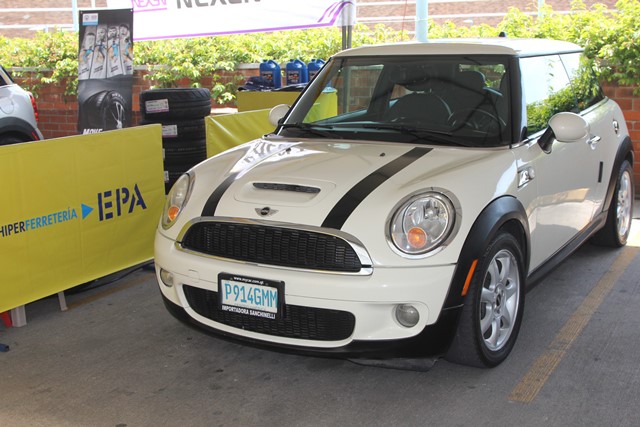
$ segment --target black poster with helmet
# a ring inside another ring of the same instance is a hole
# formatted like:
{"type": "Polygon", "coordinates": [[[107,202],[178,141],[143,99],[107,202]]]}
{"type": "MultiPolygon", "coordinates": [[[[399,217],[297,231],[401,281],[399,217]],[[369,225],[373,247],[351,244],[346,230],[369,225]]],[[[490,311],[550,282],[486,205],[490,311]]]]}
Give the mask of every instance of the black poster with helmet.
{"type": "Polygon", "coordinates": [[[131,126],[133,73],[133,9],[81,11],[80,16],[78,65],[78,132],[82,134],[98,133],[104,131],[124,128],[131,126]]]}

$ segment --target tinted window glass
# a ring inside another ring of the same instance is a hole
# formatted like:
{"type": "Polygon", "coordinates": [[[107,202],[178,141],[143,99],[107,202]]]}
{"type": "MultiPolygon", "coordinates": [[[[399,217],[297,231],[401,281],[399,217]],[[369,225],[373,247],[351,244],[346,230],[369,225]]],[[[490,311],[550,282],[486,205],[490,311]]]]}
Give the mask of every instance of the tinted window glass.
{"type": "Polygon", "coordinates": [[[563,54],[561,58],[569,76],[577,101],[579,110],[583,110],[598,102],[603,99],[603,95],[591,63],[589,60],[579,53],[563,54]]]}
{"type": "Polygon", "coordinates": [[[409,142],[479,147],[494,147],[508,144],[511,140],[509,121],[510,111],[509,74],[508,57],[490,55],[425,55],[397,56],[337,58],[330,61],[309,85],[292,109],[279,134],[287,136],[306,136],[363,140],[409,142]]]}
{"type": "Polygon", "coordinates": [[[552,55],[539,57],[521,58],[522,83],[526,105],[527,125],[527,137],[546,128],[549,120],[555,113],[566,111],[578,111],[576,100],[563,64],[558,55],[552,55]]]}

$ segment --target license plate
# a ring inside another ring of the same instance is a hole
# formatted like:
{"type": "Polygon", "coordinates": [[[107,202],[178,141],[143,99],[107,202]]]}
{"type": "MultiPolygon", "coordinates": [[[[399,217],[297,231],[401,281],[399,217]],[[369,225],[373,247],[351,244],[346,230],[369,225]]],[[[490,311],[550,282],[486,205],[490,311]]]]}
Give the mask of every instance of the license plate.
{"type": "Polygon", "coordinates": [[[233,312],[261,318],[274,319],[280,318],[282,311],[284,295],[284,282],[280,281],[275,281],[221,273],[218,278],[218,288],[220,309],[224,311],[233,312]]]}

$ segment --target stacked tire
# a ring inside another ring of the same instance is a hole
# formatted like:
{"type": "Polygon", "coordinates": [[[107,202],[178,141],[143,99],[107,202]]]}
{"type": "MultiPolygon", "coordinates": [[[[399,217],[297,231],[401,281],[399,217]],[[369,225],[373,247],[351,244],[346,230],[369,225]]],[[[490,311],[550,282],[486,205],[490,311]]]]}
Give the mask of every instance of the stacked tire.
{"type": "Polygon", "coordinates": [[[162,124],[162,134],[165,180],[165,191],[168,192],[179,177],[193,166],[207,158],[206,149],[205,117],[209,115],[211,110],[211,100],[209,90],[204,88],[175,88],[171,89],[154,89],[141,92],[140,97],[140,109],[142,116],[141,124],[149,124],[158,123],[162,124]]]}

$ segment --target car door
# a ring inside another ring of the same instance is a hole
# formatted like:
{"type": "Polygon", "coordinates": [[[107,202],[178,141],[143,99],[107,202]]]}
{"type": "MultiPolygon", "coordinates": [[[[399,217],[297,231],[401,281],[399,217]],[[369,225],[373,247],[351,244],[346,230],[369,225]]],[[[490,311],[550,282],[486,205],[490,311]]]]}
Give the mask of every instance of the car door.
{"type": "Polygon", "coordinates": [[[609,180],[612,175],[612,169],[619,142],[619,130],[621,124],[624,120],[617,105],[604,97],[594,72],[588,61],[580,53],[562,54],[561,59],[569,76],[575,94],[578,107],[583,118],[589,123],[590,131],[588,143],[598,161],[599,172],[598,183],[592,192],[595,209],[594,214],[602,210],[609,180]]]}
{"type": "Polygon", "coordinates": [[[577,106],[570,81],[559,55],[521,58],[520,64],[524,102],[526,106],[527,127],[526,134],[530,142],[528,150],[532,160],[528,166],[535,177],[537,195],[530,208],[530,223],[532,252],[531,265],[533,269],[566,244],[590,223],[593,217],[598,192],[600,169],[600,159],[587,138],[574,142],[562,142],[555,140],[544,150],[537,142],[547,127],[549,119],[556,113],[567,111],[577,111],[577,106]]]}

